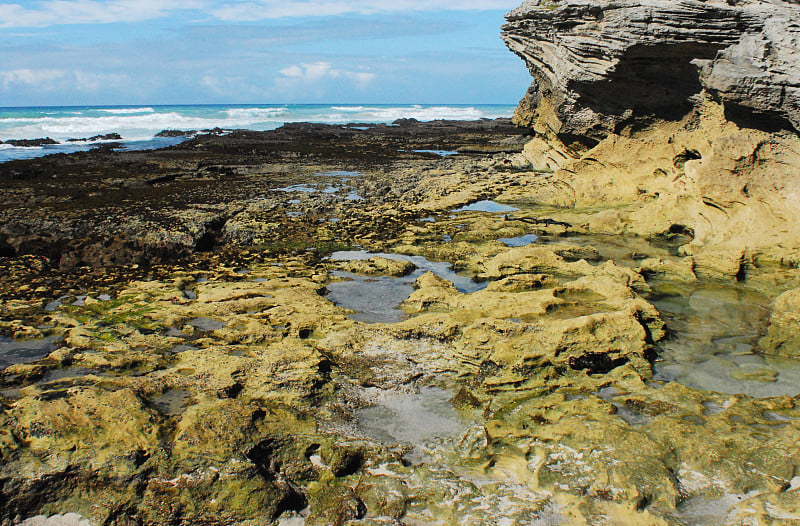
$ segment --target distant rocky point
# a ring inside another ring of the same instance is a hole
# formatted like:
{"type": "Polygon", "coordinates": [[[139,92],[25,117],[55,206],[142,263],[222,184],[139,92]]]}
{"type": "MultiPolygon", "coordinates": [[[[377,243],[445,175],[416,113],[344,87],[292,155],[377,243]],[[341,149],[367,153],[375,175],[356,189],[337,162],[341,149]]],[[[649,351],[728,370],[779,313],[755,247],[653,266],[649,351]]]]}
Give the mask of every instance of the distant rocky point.
{"type": "Polygon", "coordinates": [[[161,131],[154,136],[160,138],[186,137],[196,134],[198,132],[195,130],[186,131],[184,130],[175,130],[170,129],[161,131]]]}
{"type": "Polygon", "coordinates": [[[67,142],[92,142],[112,140],[122,140],[123,138],[120,134],[116,133],[111,133],[107,134],[101,135],[96,135],[88,138],[68,139],[67,142]]]}
{"type": "Polygon", "coordinates": [[[55,145],[60,143],[48,137],[47,138],[27,139],[16,139],[8,140],[1,143],[17,147],[37,147],[47,145],[55,145]]]}

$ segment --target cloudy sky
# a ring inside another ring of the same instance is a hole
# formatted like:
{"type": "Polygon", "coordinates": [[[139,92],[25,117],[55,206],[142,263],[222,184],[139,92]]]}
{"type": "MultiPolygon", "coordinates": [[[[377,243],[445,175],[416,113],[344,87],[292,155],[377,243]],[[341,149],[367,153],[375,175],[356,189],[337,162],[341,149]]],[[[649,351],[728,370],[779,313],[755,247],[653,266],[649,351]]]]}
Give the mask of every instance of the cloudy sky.
{"type": "Polygon", "coordinates": [[[0,2],[0,106],[142,104],[257,103],[400,103],[441,104],[517,103],[530,81],[522,61],[505,49],[498,35],[505,14],[522,0],[184,0],[175,3],[162,0],[57,0],[0,2]]]}

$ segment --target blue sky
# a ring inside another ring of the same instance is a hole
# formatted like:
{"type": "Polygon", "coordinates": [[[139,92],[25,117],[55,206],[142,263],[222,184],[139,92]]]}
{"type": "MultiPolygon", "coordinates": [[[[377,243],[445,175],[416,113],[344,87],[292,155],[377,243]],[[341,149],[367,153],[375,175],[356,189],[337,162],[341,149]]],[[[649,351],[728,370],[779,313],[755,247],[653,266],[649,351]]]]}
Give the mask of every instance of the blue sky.
{"type": "Polygon", "coordinates": [[[395,0],[381,4],[373,0],[282,0],[182,0],[177,8],[162,0],[57,0],[0,2],[0,106],[241,103],[327,103],[514,104],[521,98],[531,80],[521,60],[506,49],[498,35],[505,14],[522,0],[395,0]]]}

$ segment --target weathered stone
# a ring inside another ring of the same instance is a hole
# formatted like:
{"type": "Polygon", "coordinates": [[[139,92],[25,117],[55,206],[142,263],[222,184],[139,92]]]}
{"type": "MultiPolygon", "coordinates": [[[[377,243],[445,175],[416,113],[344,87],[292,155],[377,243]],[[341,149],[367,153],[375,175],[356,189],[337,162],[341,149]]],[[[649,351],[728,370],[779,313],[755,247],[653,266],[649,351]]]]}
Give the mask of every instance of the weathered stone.
{"type": "Polygon", "coordinates": [[[637,271],[648,279],[653,277],[667,281],[685,283],[694,283],[698,281],[697,276],[694,271],[695,264],[693,258],[685,258],[677,263],[656,258],[648,258],[641,261],[640,265],[637,271]]]}
{"type": "Polygon", "coordinates": [[[349,261],[339,264],[340,268],[345,271],[360,275],[375,276],[383,275],[387,276],[400,277],[408,275],[416,269],[415,265],[409,261],[390,259],[378,256],[363,260],[359,260],[349,261]]]}
{"type": "Polygon", "coordinates": [[[765,353],[781,356],[800,357],[800,289],[794,289],[784,293],[775,300],[768,330],[768,334],[758,343],[765,353]]]}

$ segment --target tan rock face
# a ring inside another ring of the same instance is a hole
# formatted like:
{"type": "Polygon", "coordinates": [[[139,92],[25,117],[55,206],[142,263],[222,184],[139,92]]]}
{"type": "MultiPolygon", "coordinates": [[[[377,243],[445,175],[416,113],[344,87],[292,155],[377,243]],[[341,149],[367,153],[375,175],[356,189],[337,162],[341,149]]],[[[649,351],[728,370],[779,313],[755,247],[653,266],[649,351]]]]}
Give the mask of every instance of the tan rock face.
{"type": "Polygon", "coordinates": [[[697,262],[699,267],[709,267],[709,275],[735,276],[740,269],[735,268],[742,255],[728,256],[727,251],[747,251],[780,260],[800,243],[795,225],[800,220],[796,204],[800,191],[795,174],[800,163],[800,137],[788,132],[775,134],[739,127],[725,120],[721,108],[712,102],[707,102],[680,122],[658,124],[646,130],[625,135],[609,135],[588,151],[569,153],[557,139],[547,142],[537,139],[526,148],[526,154],[534,167],[551,170],[532,186],[530,196],[538,203],[564,209],[557,216],[572,224],[583,225],[595,232],[628,233],[672,239],[683,246],[683,254],[700,256],[704,251],[711,266],[697,262]]]}
{"type": "Polygon", "coordinates": [[[534,169],[544,172],[530,196],[538,203],[565,209],[560,216],[568,222],[601,232],[658,236],[681,245],[682,254],[697,256],[694,272],[717,279],[741,278],[750,257],[765,255],[767,259],[785,260],[800,243],[797,230],[800,187],[796,175],[800,162],[797,89],[780,88],[787,64],[798,62],[797,30],[788,20],[796,18],[799,8],[791,2],[750,1],[733,4],[714,1],[691,7],[668,2],[627,0],[618,3],[529,1],[508,14],[503,36],[509,48],[525,60],[535,81],[517,111],[517,122],[533,129],[537,136],[525,146],[524,153],[534,169]]]}
{"type": "Polygon", "coordinates": [[[386,276],[399,277],[405,276],[413,272],[416,268],[414,264],[408,261],[389,259],[380,256],[376,256],[365,260],[357,260],[349,261],[339,266],[342,270],[360,275],[375,276],[382,275],[386,276]]]}
{"type": "Polygon", "coordinates": [[[800,290],[796,289],[785,292],[775,300],[768,333],[759,343],[765,353],[796,358],[800,356],[800,290]]]}

